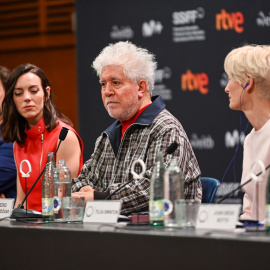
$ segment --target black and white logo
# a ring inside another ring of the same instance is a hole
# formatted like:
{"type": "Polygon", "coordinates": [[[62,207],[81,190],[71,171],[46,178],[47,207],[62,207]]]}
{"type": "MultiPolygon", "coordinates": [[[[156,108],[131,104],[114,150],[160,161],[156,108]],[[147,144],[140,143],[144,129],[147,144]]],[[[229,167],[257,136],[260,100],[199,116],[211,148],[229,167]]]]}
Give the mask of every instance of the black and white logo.
{"type": "Polygon", "coordinates": [[[163,25],[158,21],[151,20],[148,22],[144,22],[142,26],[142,33],[143,37],[151,37],[155,34],[161,34],[161,33],[163,29],[163,25]]]}
{"type": "Polygon", "coordinates": [[[205,30],[200,29],[199,25],[197,25],[198,21],[199,20],[203,19],[205,16],[205,10],[201,7],[196,8],[198,9],[183,11],[176,11],[172,13],[172,25],[173,23],[172,32],[172,38],[173,42],[177,43],[195,41],[201,41],[206,39],[205,32],[205,30]]]}
{"type": "Polygon", "coordinates": [[[110,35],[111,39],[117,40],[126,39],[132,39],[134,36],[134,32],[130,26],[124,26],[118,27],[117,25],[113,25],[112,28],[112,32],[111,30],[110,35]]]}
{"type": "Polygon", "coordinates": [[[256,20],[257,25],[263,27],[270,27],[270,11],[268,16],[264,14],[264,12],[263,11],[259,11],[258,16],[256,20]]]}

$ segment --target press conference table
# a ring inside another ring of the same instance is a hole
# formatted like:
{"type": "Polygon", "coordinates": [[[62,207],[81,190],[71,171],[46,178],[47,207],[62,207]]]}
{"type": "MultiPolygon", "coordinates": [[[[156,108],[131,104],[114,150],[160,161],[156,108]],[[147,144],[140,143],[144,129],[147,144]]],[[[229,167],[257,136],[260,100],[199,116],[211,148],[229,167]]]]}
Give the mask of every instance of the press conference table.
{"type": "Polygon", "coordinates": [[[2,220],[0,224],[0,269],[92,269],[143,269],[232,269],[270,269],[270,236],[263,232],[244,232],[206,231],[187,229],[152,228],[149,226],[127,226],[123,224],[112,225],[83,223],[77,224],[60,223],[40,224],[30,224],[12,220],[2,220]]]}

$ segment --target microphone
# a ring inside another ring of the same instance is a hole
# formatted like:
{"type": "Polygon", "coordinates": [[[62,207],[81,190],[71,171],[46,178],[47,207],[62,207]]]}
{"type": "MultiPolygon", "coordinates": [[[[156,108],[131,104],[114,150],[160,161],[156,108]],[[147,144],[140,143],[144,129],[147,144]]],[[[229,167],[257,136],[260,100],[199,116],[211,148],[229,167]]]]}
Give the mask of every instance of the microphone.
{"type": "MultiPolygon", "coordinates": [[[[177,142],[172,142],[174,143],[170,144],[168,148],[167,148],[163,157],[166,157],[168,154],[172,154],[176,149],[179,145],[177,142]]],[[[127,182],[122,185],[117,189],[107,196],[105,199],[106,200],[110,199],[112,196],[113,195],[120,190],[125,186],[133,181],[134,179],[132,178],[131,180],[127,182]]],[[[142,160],[138,160],[140,164],[142,161],[143,162],[142,160]]],[[[142,168],[143,168],[142,164],[141,163],[142,168]]]]}
{"type": "Polygon", "coordinates": [[[62,141],[64,141],[66,137],[69,130],[68,128],[64,127],[63,126],[59,135],[59,140],[60,140],[56,150],[54,154],[54,157],[58,151],[59,148],[62,141]]]}
{"type": "Polygon", "coordinates": [[[177,142],[173,142],[166,150],[164,156],[163,157],[167,156],[168,154],[172,154],[176,149],[179,145],[177,142]]]}
{"type": "MultiPolygon", "coordinates": [[[[22,218],[41,218],[42,216],[38,211],[26,209],[27,210],[23,209],[23,205],[26,200],[30,194],[40,178],[43,174],[45,170],[46,166],[46,164],[44,168],[24,198],[21,204],[20,203],[16,209],[13,209],[12,213],[13,214],[9,217],[13,219],[22,218]]],[[[65,140],[66,137],[69,130],[68,128],[64,127],[63,126],[59,135],[59,142],[56,151],[54,152],[54,156],[56,155],[60,146],[61,142],[65,140]]]]}
{"type": "MultiPolygon", "coordinates": [[[[264,172],[270,168],[270,163],[268,166],[262,169],[263,170],[259,172],[259,173],[255,175],[254,173],[251,173],[251,178],[249,179],[245,182],[230,192],[224,195],[221,199],[217,201],[217,204],[221,203],[223,201],[228,198],[232,195],[235,194],[233,193],[239,190],[242,189],[243,185],[244,186],[253,180],[260,182],[259,181],[261,180],[258,180],[258,176],[260,176],[262,174],[261,178],[266,173],[264,172]]],[[[260,161],[259,159],[258,163],[260,161]]]]}

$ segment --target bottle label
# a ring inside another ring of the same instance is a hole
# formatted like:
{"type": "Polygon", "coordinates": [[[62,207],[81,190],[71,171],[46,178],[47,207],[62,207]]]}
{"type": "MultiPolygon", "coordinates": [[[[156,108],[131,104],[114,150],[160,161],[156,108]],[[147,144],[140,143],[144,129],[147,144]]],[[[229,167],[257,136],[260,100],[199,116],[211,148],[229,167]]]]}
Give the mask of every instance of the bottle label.
{"type": "Polygon", "coordinates": [[[49,216],[54,214],[53,202],[53,198],[42,198],[42,215],[47,215],[49,216]]]}
{"type": "Polygon", "coordinates": [[[164,200],[164,215],[170,215],[173,211],[174,207],[172,201],[168,200],[164,200]]]}
{"type": "Polygon", "coordinates": [[[150,219],[157,221],[163,221],[164,219],[164,200],[156,200],[154,201],[150,201],[149,209],[150,215],[150,219]]]}
{"type": "Polygon", "coordinates": [[[59,213],[58,212],[61,208],[62,205],[61,200],[59,197],[55,196],[54,196],[53,200],[54,210],[55,213],[59,213]]]}
{"type": "Polygon", "coordinates": [[[270,204],[267,204],[266,207],[266,219],[265,223],[266,227],[268,227],[269,229],[270,225],[270,204]]]}

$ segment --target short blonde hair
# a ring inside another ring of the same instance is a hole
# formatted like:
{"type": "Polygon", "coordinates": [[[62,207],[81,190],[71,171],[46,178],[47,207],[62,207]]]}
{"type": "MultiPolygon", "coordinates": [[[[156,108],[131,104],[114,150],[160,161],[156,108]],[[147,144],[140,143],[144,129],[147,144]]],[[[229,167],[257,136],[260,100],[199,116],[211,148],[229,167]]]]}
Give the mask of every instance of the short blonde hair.
{"type": "Polygon", "coordinates": [[[259,97],[265,99],[270,99],[270,45],[257,45],[253,44],[251,45],[245,45],[241,47],[234,49],[226,56],[224,64],[224,68],[229,78],[239,83],[243,87],[249,81],[249,77],[253,78],[256,85],[259,91],[259,97]]]}
{"type": "Polygon", "coordinates": [[[110,44],[102,50],[100,54],[96,58],[91,66],[96,70],[98,76],[100,77],[104,67],[111,65],[122,66],[124,75],[130,79],[133,83],[137,83],[141,80],[145,80],[147,83],[147,90],[152,93],[154,86],[154,80],[155,72],[157,65],[155,61],[155,56],[147,51],[147,50],[136,46],[128,41],[125,42],[121,41],[114,44],[110,44]]]}

